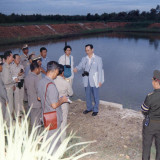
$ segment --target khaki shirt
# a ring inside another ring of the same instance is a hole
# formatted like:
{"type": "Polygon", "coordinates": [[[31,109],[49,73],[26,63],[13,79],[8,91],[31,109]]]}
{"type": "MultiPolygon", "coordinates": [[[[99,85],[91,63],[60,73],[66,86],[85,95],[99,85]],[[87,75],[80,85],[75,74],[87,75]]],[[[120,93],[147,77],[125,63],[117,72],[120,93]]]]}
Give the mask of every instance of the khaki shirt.
{"type": "Polygon", "coordinates": [[[3,103],[10,102],[8,101],[7,92],[5,86],[2,80],[1,73],[0,74],[0,102],[3,103]]]}
{"type": "Polygon", "coordinates": [[[57,77],[54,81],[57,89],[59,93],[59,97],[66,96],[72,96],[73,95],[73,91],[70,83],[66,81],[63,77],[59,76],[57,76],[57,77]]]}
{"type": "Polygon", "coordinates": [[[14,62],[13,65],[12,63],[10,67],[11,69],[12,77],[16,77],[20,79],[24,79],[24,73],[22,76],[18,76],[18,73],[20,73],[21,69],[25,70],[24,69],[23,65],[19,64],[20,65],[16,65],[14,62]]]}
{"type": "Polygon", "coordinates": [[[33,72],[32,72],[28,74],[25,79],[25,86],[27,90],[28,98],[28,102],[30,107],[35,108],[41,108],[41,103],[42,102],[38,101],[37,85],[40,80],[39,76],[37,75],[33,72]]]}
{"type": "Polygon", "coordinates": [[[10,66],[12,65],[10,65],[5,62],[3,65],[3,67],[2,74],[1,72],[3,82],[6,88],[6,89],[11,88],[13,87],[14,83],[12,76],[11,70],[10,66]]]}
{"type": "Polygon", "coordinates": [[[25,55],[24,53],[20,56],[21,60],[21,64],[23,65],[24,69],[28,66],[26,65],[30,65],[29,64],[28,56],[30,55],[25,55]]]}

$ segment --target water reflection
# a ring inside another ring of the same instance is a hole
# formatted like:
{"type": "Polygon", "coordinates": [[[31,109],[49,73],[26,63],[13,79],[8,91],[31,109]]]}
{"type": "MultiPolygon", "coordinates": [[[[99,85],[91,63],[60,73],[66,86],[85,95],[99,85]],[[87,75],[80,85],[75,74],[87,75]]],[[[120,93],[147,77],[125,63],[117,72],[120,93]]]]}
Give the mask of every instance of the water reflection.
{"type": "MultiPolygon", "coordinates": [[[[160,54],[159,50],[160,36],[157,34],[151,34],[119,33],[110,33],[106,34],[102,34],[91,36],[86,36],[75,38],[63,39],[56,41],[48,41],[37,43],[29,43],[31,53],[33,51],[37,54],[39,54],[39,49],[43,46],[48,49],[48,57],[52,60],[56,60],[63,54],[63,50],[65,43],[72,46],[72,55],[74,56],[75,66],[79,63],[82,57],[86,55],[84,46],[88,43],[94,44],[95,54],[100,55],[103,59],[105,75],[105,82],[103,86],[100,90],[101,99],[114,102],[121,103],[125,106],[123,107],[132,108],[138,110],[145,97],[148,93],[152,91],[151,81],[152,75],[154,69],[160,69],[160,54]]],[[[83,86],[82,81],[81,72],[75,75],[74,83],[73,85],[75,94],[75,98],[79,98],[84,99],[85,95],[83,86]]],[[[21,53],[20,46],[19,44],[15,46],[6,46],[0,47],[0,55],[7,49],[11,49],[15,53],[21,53]]]]}

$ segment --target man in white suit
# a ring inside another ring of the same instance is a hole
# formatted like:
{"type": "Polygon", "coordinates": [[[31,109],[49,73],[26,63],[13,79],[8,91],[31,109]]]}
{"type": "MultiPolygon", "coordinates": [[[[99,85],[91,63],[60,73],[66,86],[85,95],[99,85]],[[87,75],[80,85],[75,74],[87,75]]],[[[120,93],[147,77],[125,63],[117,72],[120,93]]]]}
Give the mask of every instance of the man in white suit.
{"type": "Polygon", "coordinates": [[[87,56],[82,58],[82,59],[78,66],[75,67],[74,72],[76,72],[82,69],[84,70],[83,75],[82,73],[84,88],[85,86],[86,98],[86,103],[87,109],[82,113],[86,114],[92,111],[93,111],[92,116],[96,116],[98,114],[99,108],[99,86],[100,88],[104,80],[103,73],[103,65],[101,57],[98,56],[94,54],[93,44],[89,44],[85,46],[85,50],[87,54],[87,56]],[[94,106],[92,105],[92,101],[91,97],[93,94],[94,100],[94,106]]]}

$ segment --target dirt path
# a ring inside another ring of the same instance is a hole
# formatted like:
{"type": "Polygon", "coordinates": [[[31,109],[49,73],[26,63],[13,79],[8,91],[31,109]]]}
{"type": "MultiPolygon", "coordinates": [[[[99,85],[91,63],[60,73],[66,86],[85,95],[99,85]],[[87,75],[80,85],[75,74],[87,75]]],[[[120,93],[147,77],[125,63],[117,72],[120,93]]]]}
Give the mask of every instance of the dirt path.
{"type": "Polygon", "coordinates": [[[100,105],[100,110],[98,116],[94,117],[89,112],[86,116],[82,113],[84,109],[86,109],[85,103],[81,101],[74,101],[70,106],[69,114],[68,119],[68,123],[71,125],[68,129],[69,133],[72,130],[77,131],[77,136],[80,136],[82,141],[89,141],[96,140],[97,142],[90,145],[87,149],[87,151],[94,151],[99,152],[95,155],[89,156],[87,158],[83,158],[83,160],[125,160],[129,159],[134,160],[141,160],[142,144],[142,123],[143,117],[140,112],[135,111],[127,109],[122,109],[122,110],[108,106],[100,105]]]}

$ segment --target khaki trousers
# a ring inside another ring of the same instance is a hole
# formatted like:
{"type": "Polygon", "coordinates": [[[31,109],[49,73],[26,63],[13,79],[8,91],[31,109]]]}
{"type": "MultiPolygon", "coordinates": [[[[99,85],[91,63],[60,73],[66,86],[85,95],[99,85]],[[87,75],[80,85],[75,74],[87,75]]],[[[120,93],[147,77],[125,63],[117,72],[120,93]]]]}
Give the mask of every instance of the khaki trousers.
{"type": "Polygon", "coordinates": [[[0,98],[0,106],[2,111],[3,121],[5,119],[6,107],[6,102],[0,98]]]}
{"type": "Polygon", "coordinates": [[[17,86],[16,89],[14,92],[14,102],[15,112],[17,116],[20,116],[21,115],[21,111],[22,113],[24,109],[23,101],[24,97],[24,88],[23,86],[20,90],[17,86]]]}
{"type": "MultiPolygon", "coordinates": [[[[65,130],[63,129],[67,126],[67,119],[68,115],[69,105],[68,103],[65,103],[61,105],[62,110],[62,114],[63,120],[61,124],[61,131],[65,130]]],[[[61,137],[61,143],[66,137],[66,131],[64,131],[64,132],[61,137]]]]}
{"type": "Polygon", "coordinates": [[[9,125],[10,117],[12,122],[13,116],[12,118],[13,112],[13,88],[12,87],[10,88],[6,88],[8,98],[9,102],[7,106],[5,115],[5,119],[7,123],[7,125],[9,125]]]}
{"type": "Polygon", "coordinates": [[[31,111],[30,115],[31,117],[31,124],[32,128],[35,123],[35,126],[37,126],[41,125],[41,120],[40,119],[42,116],[42,109],[40,108],[32,108],[31,111]]]}

